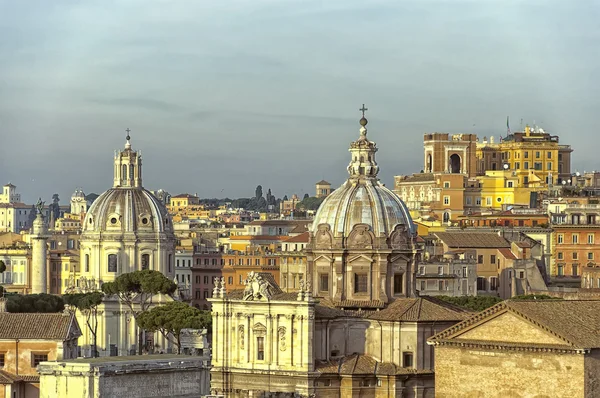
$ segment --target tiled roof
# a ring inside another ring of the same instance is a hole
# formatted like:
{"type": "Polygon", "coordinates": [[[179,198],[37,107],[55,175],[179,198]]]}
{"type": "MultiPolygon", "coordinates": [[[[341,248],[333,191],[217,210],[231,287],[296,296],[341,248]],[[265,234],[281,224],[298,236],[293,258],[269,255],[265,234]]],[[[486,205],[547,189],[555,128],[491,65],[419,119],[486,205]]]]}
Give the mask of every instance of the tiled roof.
{"type": "Polygon", "coordinates": [[[197,196],[186,193],[182,194],[180,194],[172,197],[172,199],[175,198],[197,198],[197,196]]]}
{"type": "Polygon", "coordinates": [[[417,298],[401,298],[397,299],[388,305],[385,309],[373,313],[367,318],[376,320],[418,322],[421,321],[425,322],[430,321],[461,321],[470,317],[473,313],[462,308],[450,304],[432,297],[421,297],[417,298]]]}
{"type": "Polygon", "coordinates": [[[30,339],[53,340],[66,340],[73,321],[73,316],[61,313],[0,313],[0,340],[7,339],[30,339]]]}
{"type": "Polygon", "coordinates": [[[433,234],[450,247],[455,248],[510,248],[510,243],[503,237],[495,233],[487,232],[438,232],[433,234]]]}
{"type": "Polygon", "coordinates": [[[289,233],[303,233],[307,231],[309,223],[307,222],[298,222],[294,228],[289,231],[289,233]]]}
{"type": "Polygon", "coordinates": [[[330,185],[332,184],[324,180],[322,180],[318,182],[317,181],[316,185],[330,185]]]}
{"type": "Polygon", "coordinates": [[[309,232],[304,232],[299,235],[292,237],[284,241],[286,243],[308,243],[309,239],[309,232]]]}
{"type": "Polygon", "coordinates": [[[333,303],[336,307],[347,308],[383,308],[385,305],[385,303],[379,300],[342,300],[340,301],[334,301],[333,303]]]}
{"type": "Polygon", "coordinates": [[[507,248],[502,248],[498,249],[499,254],[500,253],[507,259],[517,259],[517,257],[513,254],[511,250],[507,248]]]}
{"type": "MultiPolygon", "coordinates": [[[[296,292],[286,293],[281,291],[274,294],[271,298],[271,300],[280,301],[297,301],[298,294],[296,292]]],[[[244,295],[244,290],[242,289],[230,290],[226,295],[228,299],[237,300],[242,300],[244,295]]]]}
{"type": "Polygon", "coordinates": [[[514,243],[519,247],[524,248],[530,248],[531,246],[530,242],[524,241],[518,241],[514,243]]]}
{"type": "MultiPolygon", "coordinates": [[[[446,341],[459,332],[485,320],[496,316],[501,312],[510,312],[518,315],[565,341],[565,345],[577,349],[583,349],[600,348],[600,300],[507,300],[474,315],[468,319],[441,332],[429,339],[434,342],[439,341],[446,341]]],[[[502,342],[495,341],[496,346],[502,342]]],[[[483,342],[473,342],[481,344],[483,342]]]]}
{"type": "Polygon", "coordinates": [[[401,368],[390,362],[381,362],[368,355],[362,354],[352,354],[338,359],[326,361],[317,361],[315,368],[316,371],[321,374],[359,375],[385,375],[408,374],[430,374],[434,372],[428,370],[417,370],[410,368],[401,368]]]}
{"type": "Polygon", "coordinates": [[[6,371],[2,370],[0,370],[0,384],[11,384],[15,382],[23,380],[18,376],[6,371]]]}
{"type": "Polygon", "coordinates": [[[398,180],[397,182],[401,184],[402,183],[423,182],[434,181],[434,175],[431,173],[420,173],[418,174],[414,174],[403,179],[398,180]]]}

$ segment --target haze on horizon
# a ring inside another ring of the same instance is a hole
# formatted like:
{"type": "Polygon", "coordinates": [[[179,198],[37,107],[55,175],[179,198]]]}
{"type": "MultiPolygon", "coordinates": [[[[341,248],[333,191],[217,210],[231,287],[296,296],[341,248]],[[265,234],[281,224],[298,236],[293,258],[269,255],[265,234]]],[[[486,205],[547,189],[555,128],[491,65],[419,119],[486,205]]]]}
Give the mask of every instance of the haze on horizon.
{"type": "Polygon", "coordinates": [[[600,68],[600,2],[590,1],[523,0],[469,1],[457,0],[387,1],[239,0],[235,1],[99,0],[34,0],[22,1],[0,0],[0,184],[14,183],[28,204],[58,192],[64,205],[78,185],[88,192],[100,193],[112,185],[112,152],[123,147],[126,128],[131,128],[132,145],[144,153],[144,186],[149,189],[163,188],[172,194],[197,192],[201,197],[249,197],[259,183],[278,197],[314,192],[314,183],[324,178],[337,187],[345,180],[349,143],[358,136],[361,103],[368,107],[369,138],[377,142],[382,181],[391,187],[394,175],[418,172],[422,169],[422,137],[425,132],[476,133],[481,137],[506,134],[506,116],[510,117],[513,132],[523,123],[536,123],[574,148],[573,170],[600,169],[597,157],[598,72],[600,68]]]}

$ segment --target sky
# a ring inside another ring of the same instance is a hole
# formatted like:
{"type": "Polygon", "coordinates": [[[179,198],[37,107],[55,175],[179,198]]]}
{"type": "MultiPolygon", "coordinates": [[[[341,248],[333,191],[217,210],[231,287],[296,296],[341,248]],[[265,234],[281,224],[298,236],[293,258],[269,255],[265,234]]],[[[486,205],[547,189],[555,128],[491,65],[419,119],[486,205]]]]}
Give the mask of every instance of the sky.
{"type": "Polygon", "coordinates": [[[505,135],[507,115],[513,132],[526,123],[538,125],[573,147],[573,170],[599,170],[597,122],[600,105],[600,1],[512,0],[420,0],[408,1],[218,0],[0,0],[0,183],[13,182],[27,204],[58,193],[65,204],[76,187],[98,194],[112,186],[113,151],[124,147],[125,128],[130,128],[133,148],[143,150],[144,186],[152,190],[162,188],[174,195],[187,192],[204,197],[252,197],[258,183],[278,197],[314,192],[314,183],[325,178],[336,188],[347,178],[348,144],[359,136],[360,105],[367,104],[368,137],[379,145],[377,156],[382,182],[392,187],[394,175],[415,173],[423,169],[423,134],[429,132],[474,133],[481,137],[505,135]]]}

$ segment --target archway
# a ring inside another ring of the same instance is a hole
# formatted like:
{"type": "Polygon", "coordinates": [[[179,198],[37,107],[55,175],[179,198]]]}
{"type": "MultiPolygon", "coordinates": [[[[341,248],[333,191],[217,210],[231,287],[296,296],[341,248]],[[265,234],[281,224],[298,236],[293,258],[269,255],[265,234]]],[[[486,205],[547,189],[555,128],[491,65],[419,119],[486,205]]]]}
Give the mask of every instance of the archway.
{"type": "Polygon", "coordinates": [[[427,173],[431,173],[432,171],[432,155],[430,154],[427,155],[426,166],[426,171],[427,173]]]}
{"type": "Polygon", "coordinates": [[[454,154],[450,156],[449,160],[450,172],[453,173],[461,173],[461,160],[459,155],[458,154],[454,154]]]}

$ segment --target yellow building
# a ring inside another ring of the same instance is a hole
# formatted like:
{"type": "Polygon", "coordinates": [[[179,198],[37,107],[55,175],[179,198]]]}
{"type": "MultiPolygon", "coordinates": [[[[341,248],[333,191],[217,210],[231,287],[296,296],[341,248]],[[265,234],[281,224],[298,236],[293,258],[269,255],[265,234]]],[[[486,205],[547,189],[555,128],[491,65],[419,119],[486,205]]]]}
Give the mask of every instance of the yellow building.
{"type": "Polygon", "coordinates": [[[540,128],[526,126],[524,132],[516,132],[509,135],[498,143],[494,143],[491,138],[489,142],[485,137],[481,143],[477,143],[476,154],[477,158],[478,174],[482,175],[489,170],[502,170],[507,164],[507,169],[513,171],[517,176],[519,185],[527,186],[539,180],[542,186],[546,187],[550,184],[557,184],[570,178],[570,163],[572,150],[570,145],[559,145],[559,137],[550,135],[540,128]],[[536,176],[533,182],[531,176],[536,176]]]}
{"type": "Polygon", "coordinates": [[[535,188],[520,184],[518,175],[514,172],[509,170],[499,170],[495,171],[486,171],[484,176],[477,177],[480,189],[471,194],[465,194],[473,197],[465,201],[479,204],[481,208],[502,209],[502,205],[523,205],[528,206],[530,202],[531,193],[535,188]]]}

